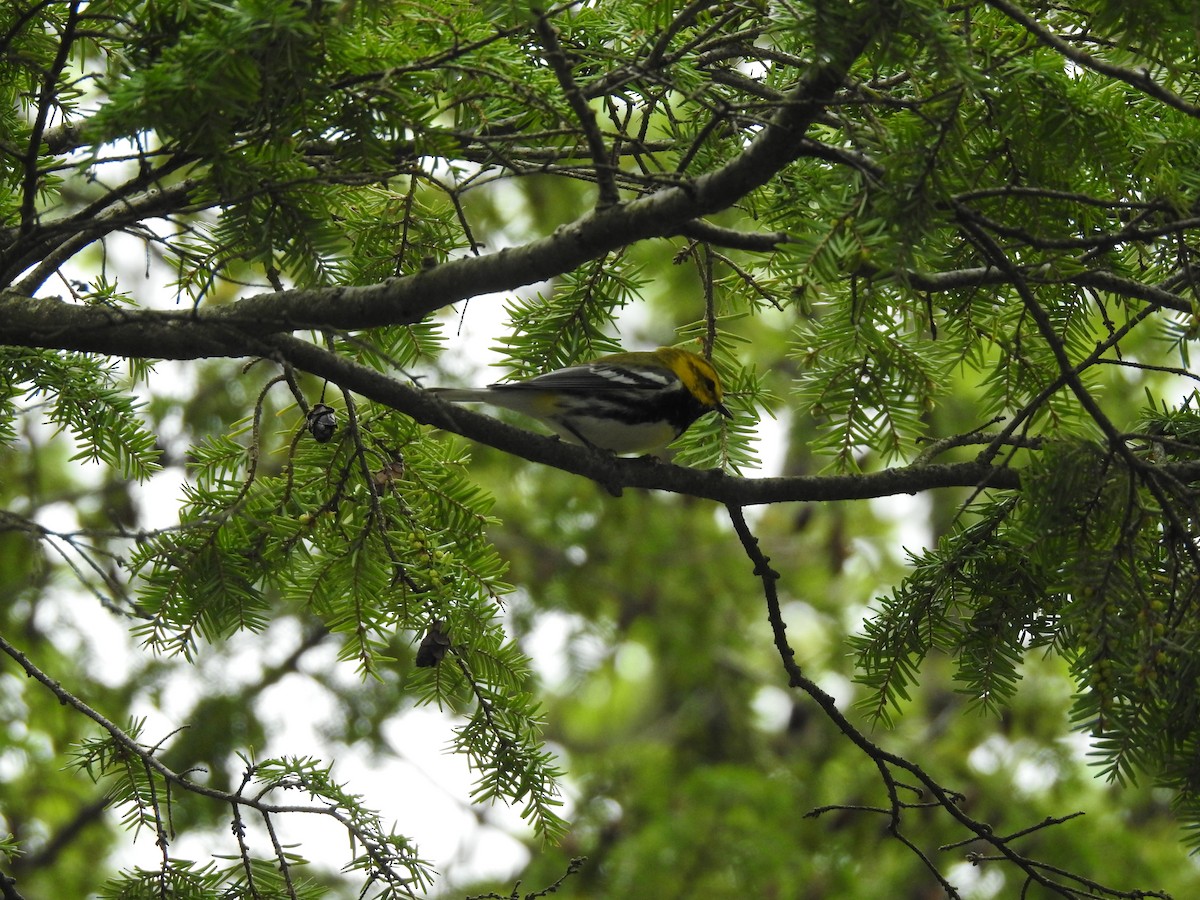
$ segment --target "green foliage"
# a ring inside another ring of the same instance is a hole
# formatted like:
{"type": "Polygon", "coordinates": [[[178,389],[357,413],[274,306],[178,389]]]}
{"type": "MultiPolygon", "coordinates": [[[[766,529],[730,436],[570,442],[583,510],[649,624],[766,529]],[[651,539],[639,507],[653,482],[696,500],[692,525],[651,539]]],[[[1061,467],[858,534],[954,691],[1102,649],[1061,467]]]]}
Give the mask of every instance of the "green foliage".
{"type": "Polygon", "coordinates": [[[558,772],[538,741],[540,726],[535,698],[519,689],[528,677],[524,656],[506,639],[498,621],[504,565],[485,536],[492,500],[464,475],[465,457],[449,457],[444,444],[431,444],[411,422],[386,411],[357,411],[357,429],[329,445],[282,443],[292,458],[274,473],[266,474],[257,422],[247,423],[253,439],[247,448],[230,435],[197,448],[195,477],[179,529],[163,532],[139,546],[130,566],[144,577],[141,601],[146,621],[134,630],[153,649],[195,656],[201,642],[217,642],[239,631],[265,629],[277,595],[289,609],[316,619],[343,640],[341,658],[356,661],[365,677],[394,662],[393,638],[400,632],[419,638],[437,621],[453,641],[453,658],[412,682],[415,701],[458,709],[475,705],[475,713],[454,741],[479,773],[478,796],[524,803],[532,824],[548,837],[560,833],[564,824],[555,811],[558,772]]]}
{"type": "Polygon", "coordinates": [[[221,900],[231,893],[261,897],[265,900],[301,900],[326,896],[324,889],[319,884],[303,881],[289,881],[275,868],[274,861],[256,860],[220,866],[213,863],[200,864],[187,860],[173,860],[161,869],[134,869],[111,881],[98,896],[110,900],[152,900],[166,896],[188,900],[221,900]]]}
{"type": "Polygon", "coordinates": [[[588,271],[573,273],[549,297],[541,296],[511,301],[507,309],[509,322],[501,348],[514,377],[524,378],[621,350],[620,343],[605,333],[612,328],[616,312],[634,300],[641,286],[636,272],[625,259],[602,259],[590,266],[588,271]]]}
{"type": "Polygon", "coordinates": [[[73,458],[105,463],[118,471],[123,477],[143,481],[158,469],[155,436],[147,430],[138,415],[138,405],[116,378],[117,365],[85,354],[59,354],[16,351],[6,348],[2,359],[3,383],[0,387],[9,411],[8,422],[12,423],[12,398],[23,395],[30,401],[44,401],[43,418],[60,430],[69,430],[80,448],[73,458]]]}
{"type": "Polygon", "coordinates": [[[831,465],[842,470],[858,469],[857,454],[867,447],[877,450],[884,463],[910,452],[916,438],[924,434],[923,416],[933,407],[938,395],[949,386],[942,374],[956,362],[946,346],[914,338],[901,310],[892,310],[867,302],[861,311],[856,303],[842,304],[828,315],[818,315],[797,333],[798,362],[804,371],[797,400],[817,418],[835,417],[813,448],[832,459],[831,465]]]}
{"type": "Polygon", "coordinates": [[[290,759],[269,760],[247,766],[247,780],[251,778],[266,792],[282,791],[299,792],[313,802],[316,810],[329,810],[344,823],[359,851],[359,855],[348,864],[348,868],[364,871],[370,876],[368,882],[377,881],[383,888],[377,895],[382,898],[410,895],[413,887],[420,889],[428,886],[432,873],[427,863],[420,859],[408,839],[386,828],[377,813],[364,806],[364,797],[347,792],[346,788],[332,779],[330,769],[313,759],[290,759]]]}
{"type": "MultiPolygon", "coordinates": [[[[956,658],[958,687],[974,704],[995,711],[1012,702],[1027,652],[1051,649],[1069,662],[1078,693],[1070,718],[1092,736],[1092,759],[1107,777],[1124,782],[1149,771],[1181,797],[1191,797],[1199,786],[1186,760],[1198,740],[1192,710],[1198,687],[1192,661],[1200,639],[1195,624],[1197,558],[1186,537],[1195,525],[1179,518],[1179,507],[1163,508],[1174,487],[1162,482],[1139,483],[1136,469],[1144,461],[1101,451],[1092,443],[1048,443],[1024,471],[1022,496],[975,510],[978,521],[943,538],[937,549],[913,559],[913,572],[868,622],[856,644],[864,683],[872,691],[862,702],[872,715],[887,722],[908,698],[921,661],[932,651],[942,651],[956,658]]],[[[1179,432],[1194,426],[1195,415],[1175,410],[1157,418],[1160,430],[1173,419],[1179,432]]]]}

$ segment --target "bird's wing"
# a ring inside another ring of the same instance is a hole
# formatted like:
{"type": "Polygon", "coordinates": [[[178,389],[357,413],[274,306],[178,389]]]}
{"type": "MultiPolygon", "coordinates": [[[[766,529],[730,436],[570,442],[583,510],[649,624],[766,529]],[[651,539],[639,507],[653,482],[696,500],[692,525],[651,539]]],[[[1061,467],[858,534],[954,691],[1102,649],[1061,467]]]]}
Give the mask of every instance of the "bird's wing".
{"type": "Polygon", "coordinates": [[[520,382],[493,384],[492,389],[514,390],[523,389],[590,392],[642,390],[660,390],[673,384],[676,379],[669,370],[657,371],[645,368],[631,368],[626,366],[601,363],[587,363],[557,370],[520,382]]]}

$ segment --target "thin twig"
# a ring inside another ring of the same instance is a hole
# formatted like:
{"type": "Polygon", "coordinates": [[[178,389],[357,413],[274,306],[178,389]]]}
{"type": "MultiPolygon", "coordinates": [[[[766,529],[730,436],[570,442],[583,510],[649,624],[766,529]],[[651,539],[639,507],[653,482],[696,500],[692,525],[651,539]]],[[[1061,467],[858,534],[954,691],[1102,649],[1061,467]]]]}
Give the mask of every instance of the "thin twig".
{"type": "Polygon", "coordinates": [[[852,725],[838,707],[833,697],[804,675],[795,659],[795,652],[788,642],[777,590],[779,573],[771,568],[769,558],[762,553],[758,540],[750,530],[741,507],[726,505],[735,531],[747,555],[754,564],[754,574],[761,580],[770,624],[776,648],[788,676],[789,686],[802,690],[816,702],[844,735],[859,747],[876,764],[891,801],[889,831],[915,852],[951,899],[960,896],[927,856],[901,834],[899,827],[899,803],[896,793],[897,785],[889,769],[890,765],[899,765],[918,777],[938,798],[940,803],[957,811],[957,806],[944,789],[937,785],[913,764],[887,753],[868,739],[864,734],[852,725]]]}
{"type": "Polygon", "coordinates": [[[299,900],[296,891],[287,857],[287,854],[279,839],[271,815],[263,813],[261,817],[270,838],[290,900],[299,900]]]}
{"type": "Polygon", "coordinates": [[[26,900],[16,889],[16,879],[1,873],[0,874],[0,897],[3,900],[26,900]]]}
{"type": "Polygon", "coordinates": [[[776,647],[791,687],[801,690],[814,700],[839,731],[867,755],[878,768],[891,805],[885,812],[892,818],[889,833],[916,855],[950,898],[961,896],[929,856],[900,830],[900,811],[908,805],[899,801],[896,788],[916,789],[897,780],[891,770],[907,772],[921,785],[920,793],[931,796],[933,802],[973,835],[998,851],[995,859],[1015,865],[1031,882],[1065,898],[1079,898],[1079,891],[1057,880],[1051,875],[1072,880],[1105,897],[1118,898],[1162,896],[1153,892],[1124,892],[1104,887],[1083,877],[1025,856],[1008,846],[1011,840],[1036,829],[1025,829],[1007,837],[996,835],[990,826],[968,815],[961,807],[962,795],[949,790],[936,781],[916,763],[885,750],[871,741],[845,717],[832,697],[801,671],[787,637],[776,586],[779,576],[771,567],[746,521],[741,506],[726,504],[734,530],[762,583],[767,612],[776,647]]]}
{"type": "MultiPolygon", "coordinates": [[[[244,796],[241,791],[230,792],[200,784],[166,766],[158,757],[152,747],[148,749],[98,711],[78,698],[37,666],[23,653],[0,635],[0,652],[14,660],[28,676],[45,687],[62,703],[99,725],[121,749],[141,762],[148,772],[156,774],[168,784],[177,786],[190,793],[225,804],[238,804],[255,811],[263,816],[294,813],[312,814],[329,817],[338,823],[354,839],[365,847],[369,856],[380,871],[392,872],[392,861],[381,850],[378,843],[336,805],[287,805],[271,803],[262,799],[244,796]]],[[[8,900],[1,894],[0,900],[8,900]]]]}
{"type": "Polygon", "coordinates": [[[540,15],[535,20],[537,31],[542,42],[546,58],[554,72],[569,104],[580,125],[594,165],[599,195],[597,206],[602,209],[615,205],[619,202],[619,195],[614,177],[612,159],[599,128],[596,115],[587,102],[575,81],[570,64],[558,38],[557,32],[546,15],[540,15]]]}
{"type": "MultiPolygon", "coordinates": [[[[959,207],[959,220],[968,235],[993,264],[1009,274],[1014,288],[1058,364],[1062,380],[1106,437],[1113,452],[1121,456],[1130,471],[1138,474],[1142,482],[1158,502],[1163,515],[1176,535],[1186,536],[1189,532],[1179,517],[1163,482],[1170,478],[1161,467],[1148,465],[1138,458],[1123,439],[1122,434],[1084,384],[1080,376],[1083,369],[1071,361],[1052,321],[1035,296],[1020,272],[996,242],[964,207],[959,207]]],[[[1192,539],[1180,542],[1196,567],[1200,569],[1200,550],[1192,539]]],[[[1140,321],[1140,316],[1130,322],[1140,321]]]]}
{"type": "MultiPolygon", "coordinates": [[[[1057,817],[1049,816],[1033,825],[1003,837],[997,836],[997,840],[1005,842],[1011,841],[1042,829],[1064,823],[1078,817],[1085,815],[1081,810],[1067,815],[1057,817]]],[[[938,850],[946,851],[959,848],[978,840],[975,836],[958,841],[941,845],[938,850]]]]}
{"type": "Polygon", "coordinates": [[[40,175],[38,164],[43,135],[49,119],[53,99],[59,88],[58,80],[68,62],[80,16],[81,0],[74,0],[70,4],[66,21],[59,39],[59,45],[54,59],[45,75],[37,101],[37,110],[24,160],[24,173],[22,187],[20,217],[22,233],[26,233],[34,226],[38,183],[40,175]]]}

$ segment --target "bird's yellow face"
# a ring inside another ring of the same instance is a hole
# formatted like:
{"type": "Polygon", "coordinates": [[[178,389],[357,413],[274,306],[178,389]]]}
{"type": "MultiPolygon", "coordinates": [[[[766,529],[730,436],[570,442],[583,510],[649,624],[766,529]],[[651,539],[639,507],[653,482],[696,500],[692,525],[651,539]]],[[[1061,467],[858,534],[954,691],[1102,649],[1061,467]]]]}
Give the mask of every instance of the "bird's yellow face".
{"type": "Polygon", "coordinates": [[[722,408],[723,391],[717,372],[711,364],[701,356],[688,351],[675,348],[660,348],[656,354],[660,360],[671,368],[683,383],[702,404],[710,408],[722,408]]]}

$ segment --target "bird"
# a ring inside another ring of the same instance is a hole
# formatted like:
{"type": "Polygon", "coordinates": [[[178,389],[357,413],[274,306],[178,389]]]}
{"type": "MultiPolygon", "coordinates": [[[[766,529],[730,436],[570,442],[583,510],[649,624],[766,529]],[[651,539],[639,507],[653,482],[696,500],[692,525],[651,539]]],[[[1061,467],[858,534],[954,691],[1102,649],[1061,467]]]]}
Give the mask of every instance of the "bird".
{"type": "Polygon", "coordinates": [[[451,402],[479,402],[516,411],[542,422],[566,441],[615,454],[651,454],[662,450],[702,416],[715,411],[730,419],[732,414],[722,401],[723,391],[718,374],[710,362],[698,354],[678,348],[661,347],[653,351],[621,352],[555,370],[525,380],[493,384],[482,388],[428,388],[431,393],[451,402]]]}

